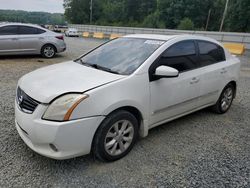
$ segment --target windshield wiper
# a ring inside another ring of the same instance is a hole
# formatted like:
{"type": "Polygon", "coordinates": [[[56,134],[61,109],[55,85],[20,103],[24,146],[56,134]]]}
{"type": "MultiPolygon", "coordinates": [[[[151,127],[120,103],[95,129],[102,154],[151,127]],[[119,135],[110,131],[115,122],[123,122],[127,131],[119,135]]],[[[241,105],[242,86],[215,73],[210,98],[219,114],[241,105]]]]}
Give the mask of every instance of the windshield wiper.
{"type": "Polygon", "coordinates": [[[101,70],[112,73],[116,74],[120,74],[120,73],[109,68],[105,67],[95,64],[87,64],[90,66],[99,70],[101,70]]]}
{"type": "Polygon", "coordinates": [[[83,65],[90,67],[92,67],[91,64],[88,63],[83,61],[82,59],[79,59],[80,63],[83,65]]]}
{"type": "Polygon", "coordinates": [[[97,64],[92,64],[85,62],[81,59],[79,59],[80,63],[83,65],[94,68],[100,70],[101,70],[112,73],[117,74],[121,74],[119,72],[115,71],[112,70],[112,69],[101,66],[97,64]]]}

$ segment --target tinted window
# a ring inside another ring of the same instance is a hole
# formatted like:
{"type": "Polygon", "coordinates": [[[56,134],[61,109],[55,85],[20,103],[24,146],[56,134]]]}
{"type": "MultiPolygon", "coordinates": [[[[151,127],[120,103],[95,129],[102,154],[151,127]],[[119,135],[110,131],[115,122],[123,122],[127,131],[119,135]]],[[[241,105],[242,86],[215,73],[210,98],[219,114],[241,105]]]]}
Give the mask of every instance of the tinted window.
{"type": "Polygon", "coordinates": [[[19,34],[28,35],[36,34],[40,34],[44,32],[46,32],[42,30],[37,28],[25,26],[20,26],[19,29],[19,34]]]}
{"type": "Polygon", "coordinates": [[[47,32],[46,31],[41,29],[37,29],[37,33],[40,34],[47,32]]]}
{"type": "Polygon", "coordinates": [[[200,54],[200,62],[201,66],[204,66],[219,62],[224,61],[225,61],[225,57],[224,50],[219,46],[213,43],[204,41],[198,41],[198,43],[200,54]]]}
{"type": "Polygon", "coordinates": [[[197,68],[198,66],[197,62],[197,58],[196,54],[195,45],[194,41],[190,41],[185,41],[175,44],[168,49],[164,53],[161,57],[159,61],[159,65],[157,66],[164,65],[177,69],[180,72],[186,71],[197,68]]]}
{"type": "Polygon", "coordinates": [[[3,26],[5,27],[0,27],[0,35],[16,35],[17,34],[17,30],[18,30],[17,26],[3,26]]]}

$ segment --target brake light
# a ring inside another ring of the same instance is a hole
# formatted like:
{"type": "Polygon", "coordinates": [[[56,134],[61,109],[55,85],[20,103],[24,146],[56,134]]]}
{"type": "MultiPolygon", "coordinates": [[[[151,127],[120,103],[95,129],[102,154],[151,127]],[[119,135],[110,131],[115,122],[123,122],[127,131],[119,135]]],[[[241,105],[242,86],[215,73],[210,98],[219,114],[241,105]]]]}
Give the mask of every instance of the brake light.
{"type": "Polygon", "coordinates": [[[59,36],[56,36],[56,38],[60,40],[64,40],[64,39],[63,35],[59,36]]]}

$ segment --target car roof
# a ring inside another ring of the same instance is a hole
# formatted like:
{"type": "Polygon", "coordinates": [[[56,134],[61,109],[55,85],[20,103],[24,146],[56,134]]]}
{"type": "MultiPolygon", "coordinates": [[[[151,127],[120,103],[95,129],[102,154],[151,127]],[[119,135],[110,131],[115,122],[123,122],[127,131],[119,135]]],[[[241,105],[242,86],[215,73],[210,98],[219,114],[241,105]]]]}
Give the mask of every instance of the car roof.
{"type": "Polygon", "coordinates": [[[150,34],[133,34],[124,36],[126,38],[140,38],[147,39],[158,40],[162,40],[166,41],[176,37],[176,35],[166,35],[150,34]]]}
{"type": "Polygon", "coordinates": [[[168,35],[152,34],[133,34],[124,36],[126,38],[140,38],[152,40],[161,40],[168,41],[172,39],[176,39],[189,40],[203,40],[208,41],[219,44],[220,46],[220,43],[214,39],[208,37],[195,35],[186,34],[174,35],[168,35]]]}
{"type": "Polygon", "coordinates": [[[45,29],[41,27],[41,26],[33,24],[17,23],[2,23],[4,24],[0,24],[0,26],[9,26],[13,25],[18,26],[26,26],[35,27],[41,29],[45,29]]]}

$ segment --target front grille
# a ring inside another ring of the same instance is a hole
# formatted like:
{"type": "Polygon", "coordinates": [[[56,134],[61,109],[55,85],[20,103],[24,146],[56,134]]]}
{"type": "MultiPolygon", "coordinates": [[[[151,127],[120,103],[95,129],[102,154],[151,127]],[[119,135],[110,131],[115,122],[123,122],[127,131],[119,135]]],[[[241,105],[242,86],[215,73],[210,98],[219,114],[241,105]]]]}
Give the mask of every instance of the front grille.
{"type": "Polygon", "coordinates": [[[26,113],[32,114],[40,102],[39,102],[35,100],[29,96],[28,96],[19,86],[17,90],[17,95],[16,99],[19,106],[22,111],[26,113]]]}

